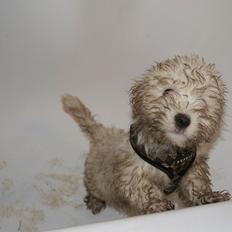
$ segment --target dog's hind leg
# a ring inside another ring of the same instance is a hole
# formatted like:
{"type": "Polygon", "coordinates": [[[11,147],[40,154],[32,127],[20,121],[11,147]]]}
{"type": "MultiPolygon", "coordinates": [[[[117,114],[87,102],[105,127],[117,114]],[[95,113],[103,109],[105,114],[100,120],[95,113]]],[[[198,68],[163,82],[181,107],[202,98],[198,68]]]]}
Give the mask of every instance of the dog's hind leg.
{"type": "Polygon", "coordinates": [[[107,206],[106,205],[105,202],[97,198],[90,194],[86,196],[84,200],[85,204],[86,202],[87,208],[91,210],[93,214],[97,214],[98,213],[103,209],[107,206]]]}

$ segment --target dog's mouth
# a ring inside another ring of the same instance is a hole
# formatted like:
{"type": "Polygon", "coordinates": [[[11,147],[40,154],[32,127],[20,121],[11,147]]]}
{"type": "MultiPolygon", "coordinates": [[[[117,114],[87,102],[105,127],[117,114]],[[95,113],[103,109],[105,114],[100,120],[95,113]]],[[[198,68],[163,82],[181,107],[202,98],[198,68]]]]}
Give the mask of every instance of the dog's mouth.
{"type": "Polygon", "coordinates": [[[166,188],[164,190],[167,194],[173,192],[178,186],[179,182],[182,177],[188,170],[191,166],[195,159],[196,155],[196,146],[184,148],[172,145],[160,144],[156,145],[156,149],[149,152],[153,154],[149,154],[146,152],[145,145],[138,142],[138,134],[140,130],[141,132],[141,127],[138,127],[133,123],[130,128],[130,141],[131,145],[134,150],[143,160],[167,174],[171,181],[170,185],[166,188]]]}
{"type": "Polygon", "coordinates": [[[178,135],[184,135],[184,137],[188,128],[181,128],[175,125],[174,124],[174,129],[170,130],[170,132],[178,135]]]}
{"type": "Polygon", "coordinates": [[[186,142],[189,141],[189,133],[187,133],[186,129],[180,129],[175,127],[175,128],[171,130],[167,130],[166,133],[167,138],[173,143],[171,144],[176,144],[178,146],[182,147],[186,147],[186,142]]]}
{"type": "Polygon", "coordinates": [[[185,129],[181,129],[176,127],[175,126],[174,133],[182,135],[184,135],[185,131],[185,129]]]}

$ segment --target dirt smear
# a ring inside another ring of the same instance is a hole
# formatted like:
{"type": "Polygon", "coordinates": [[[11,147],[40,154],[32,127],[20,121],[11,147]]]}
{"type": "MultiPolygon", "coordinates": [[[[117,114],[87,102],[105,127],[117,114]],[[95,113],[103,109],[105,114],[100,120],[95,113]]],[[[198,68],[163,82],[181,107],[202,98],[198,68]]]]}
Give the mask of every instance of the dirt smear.
{"type": "Polygon", "coordinates": [[[7,192],[11,190],[13,188],[14,184],[13,180],[9,178],[4,178],[1,182],[1,187],[5,190],[3,191],[7,191],[7,192]]]}
{"type": "Polygon", "coordinates": [[[72,202],[70,198],[71,198],[76,195],[79,188],[79,178],[78,176],[73,174],[53,173],[40,173],[36,178],[38,182],[36,186],[35,185],[36,188],[39,192],[43,202],[45,204],[52,208],[57,208],[62,207],[66,205],[72,205],[72,202]]]}
{"type": "Polygon", "coordinates": [[[19,219],[19,224],[17,228],[17,231],[22,232],[37,232],[38,230],[38,223],[43,221],[44,219],[44,214],[42,210],[34,209],[36,208],[18,207],[10,205],[0,205],[0,218],[2,219],[7,218],[7,219],[15,217],[18,221],[19,219]]]}
{"type": "Polygon", "coordinates": [[[7,162],[4,160],[0,160],[0,171],[4,169],[8,166],[7,162]]]}
{"type": "Polygon", "coordinates": [[[64,160],[59,158],[53,158],[55,159],[51,159],[49,162],[50,166],[53,167],[60,167],[64,164],[64,160]]]}

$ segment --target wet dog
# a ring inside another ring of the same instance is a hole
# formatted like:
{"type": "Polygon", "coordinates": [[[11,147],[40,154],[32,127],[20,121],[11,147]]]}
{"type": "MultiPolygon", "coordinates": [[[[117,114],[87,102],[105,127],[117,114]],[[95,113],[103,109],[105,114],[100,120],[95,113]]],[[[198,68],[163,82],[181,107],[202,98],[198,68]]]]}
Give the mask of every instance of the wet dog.
{"type": "Polygon", "coordinates": [[[94,214],[100,212],[106,205],[111,206],[123,212],[129,216],[159,212],[173,209],[180,203],[187,206],[205,204],[229,200],[231,195],[225,191],[212,191],[209,169],[207,162],[211,149],[218,138],[222,129],[225,109],[225,96],[226,88],[221,76],[216,70],[214,65],[205,63],[203,57],[194,56],[178,56],[158,63],[150,68],[141,79],[136,81],[132,87],[130,93],[132,112],[132,123],[129,132],[115,128],[107,128],[95,120],[90,111],[77,97],[66,95],[62,99],[64,109],[79,125],[81,129],[87,136],[90,142],[90,149],[85,164],[84,183],[88,194],[85,200],[87,206],[94,214]]]}

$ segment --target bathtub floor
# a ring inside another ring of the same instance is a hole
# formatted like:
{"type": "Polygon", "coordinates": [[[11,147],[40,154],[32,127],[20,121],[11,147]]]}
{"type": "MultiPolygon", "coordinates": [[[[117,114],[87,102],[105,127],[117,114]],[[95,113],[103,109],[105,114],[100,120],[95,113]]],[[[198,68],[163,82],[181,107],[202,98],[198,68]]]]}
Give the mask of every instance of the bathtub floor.
{"type": "Polygon", "coordinates": [[[98,215],[92,215],[86,208],[83,199],[85,195],[85,191],[82,182],[82,175],[84,155],[61,154],[53,157],[50,153],[45,156],[39,148],[34,148],[28,138],[20,136],[18,142],[21,149],[25,149],[29,152],[22,157],[21,152],[26,152],[19,149],[12,149],[12,142],[6,143],[4,145],[10,148],[5,154],[9,152],[9,157],[1,157],[0,164],[0,230],[5,232],[18,231],[28,232],[49,230],[57,228],[86,224],[120,218],[123,217],[111,209],[107,209],[98,215]],[[33,157],[36,153],[38,154],[38,158],[33,157]]]}
{"type": "MultiPolygon", "coordinates": [[[[71,133],[70,137],[66,132],[66,137],[62,137],[64,141],[60,140],[53,131],[40,125],[42,128],[38,133],[38,126],[28,125],[24,124],[24,129],[8,136],[1,136],[1,140],[3,144],[0,149],[1,153],[0,166],[0,231],[8,232],[13,231],[21,231],[25,232],[49,230],[59,228],[87,224],[121,218],[123,217],[112,209],[107,209],[97,215],[92,215],[90,211],[86,210],[83,200],[85,193],[84,187],[82,182],[83,176],[83,170],[85,155],[88,145],[77,128],[75,132],[77,138],[71,133]],[[48,140],[47,136],[54,139],[48,140]]],[[[225,174],[229,172],[224,161],[219,163],[217,158],[213,156],[212,162],[213,181],[217,189],[228,189],[232,192],[232,188],[230,178],[225,174]]],[[[220,158],[226,160],[227,156],[222,153],[220,158]]],[[[72,124],[71,119],[69,123],[67,118],[68,125],[72,124]]],[[[219,154],[219,148],[214,152],[219,154]]]]}

